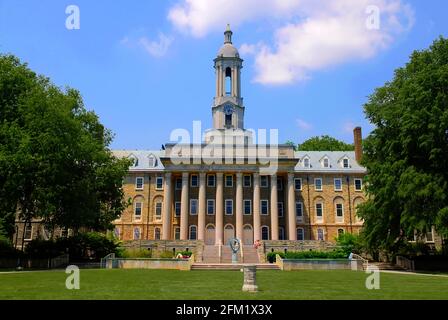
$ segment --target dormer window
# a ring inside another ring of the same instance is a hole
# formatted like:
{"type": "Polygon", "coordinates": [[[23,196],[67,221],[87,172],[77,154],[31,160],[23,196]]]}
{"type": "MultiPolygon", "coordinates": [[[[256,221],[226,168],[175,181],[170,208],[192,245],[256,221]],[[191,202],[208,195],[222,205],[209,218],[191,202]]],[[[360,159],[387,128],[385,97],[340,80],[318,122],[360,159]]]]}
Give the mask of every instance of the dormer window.
{"type": "Polygon", "coordinates": [[[304,167],[306,168],[310,168],[310,159],[308,158],[304,158],[303,163],[304,167]]]}
{"type": "Polygon", "coordinates": [[[149,167],[156,167],[157,165],[157,160],[155,156],[154,155],[150,155],[149,158],[149,167]]]}
{"type": "Polygon", "coordinates": [[[343,164],[343,168],[347,168],[351,167],[349,165],[349,160],[348,158],[344,158],[342,164],[343,164]]]}
{"type": "Polygon", "coordinates": [[[323,166],[324,168],[328,168],[330,167],[329,160],[328,158],[324,158],[323,161],[323,166]]]}
{"type": "Polygon", "coordinates": [[[139,164],[138,158],[135,155],[131,154],[128,158],[132,160],[133,160],[133,164],[132,165],[133,167],[137,167],[139,164]]]}

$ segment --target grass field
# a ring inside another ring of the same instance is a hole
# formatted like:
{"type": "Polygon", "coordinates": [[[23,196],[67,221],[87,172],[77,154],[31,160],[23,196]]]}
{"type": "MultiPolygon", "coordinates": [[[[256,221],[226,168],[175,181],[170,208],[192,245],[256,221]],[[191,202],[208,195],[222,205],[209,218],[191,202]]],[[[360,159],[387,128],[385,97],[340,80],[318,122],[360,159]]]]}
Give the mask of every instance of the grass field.
{"type": "Polygon", "coordinates": [[[241,291],[243,276],[242,272],[226,271],[195,271],[191,272],[163,270],[80,270],[80,290],[66,290],[65,285],[67,274],[63,271],[53,271],[10,273],[0,273],[0,299],[160,299],[177,300],[194,299],[205,300],[228,299],[265,299],[269,300],[282,299],[304,300],[313,299],[448,299],[448,277],[443,277],[381,273],[380,290],[368,290],[364,287],[367,274],[362,272],[344,271],[299,271],[291,272],[269,271],[257,271],[257,280],[260,292],[256,293],[245,293],[241,291]]]}

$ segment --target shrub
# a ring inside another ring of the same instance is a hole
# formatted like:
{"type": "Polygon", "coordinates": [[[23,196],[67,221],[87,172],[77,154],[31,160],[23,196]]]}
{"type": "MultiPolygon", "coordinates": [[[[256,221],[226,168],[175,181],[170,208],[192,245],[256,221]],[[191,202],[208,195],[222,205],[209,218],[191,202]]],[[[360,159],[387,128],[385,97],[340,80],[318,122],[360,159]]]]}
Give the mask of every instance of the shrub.
{"type": "Polygon", "coordinates": [[[159,258],[166,259],[172,259],[173,257],[173,252],[169,251],[164,251],[159,254],[159,258]]]}
{"type": "Polygon", "coordinates": [[[344,251],[338,250],[326,252],[322,251],[311,251],[289,252],[286,253],[282,252],[271,252],[267,254],[267,259],[270,263],[274,263],[276,261],[276,257],[277,253],[282,259],[347,259],[348,255],[344,251]]]}
{"type": "Polygon", "coordinates": [[[356,235],[348,233],[344,233],[336,238],[337,245],[341,248],[341,250],[347,254],[347,256],[351,253],[360,253],[362,246],[360,237],[356,235]]]}
{"type": "Polygon", "coordinates": [[[124,249],[120,248],[120,250],[118,250],[117,256],[121,258],[151,258],[152,256],[152,254],[150,250],[140,248],[138,249],[124,249]]]}

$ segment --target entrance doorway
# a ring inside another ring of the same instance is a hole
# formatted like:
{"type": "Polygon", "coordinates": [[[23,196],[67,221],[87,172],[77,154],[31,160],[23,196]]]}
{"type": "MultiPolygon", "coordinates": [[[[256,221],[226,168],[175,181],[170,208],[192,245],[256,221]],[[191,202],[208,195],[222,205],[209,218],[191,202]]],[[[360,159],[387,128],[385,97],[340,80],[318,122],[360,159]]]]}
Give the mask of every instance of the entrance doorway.
{"type": "Polygon", "coordinates": [[[232,225],[226,225],[224,229],[224,245],[227,245],[230,239],[234,238],[235,237],[235,233],[234,228],[232,225]]]}
{"type": "Polygon", "coordinates": [[[208,245],[214,245],[215,243],[215,227],[212,225],[210,225],[206,227],[205,238],[205,244],[208,245]]]}
{"type": "Polygon", "coordinates": [[[243,229],[243,244],[246,245],[253,245],[253,238],[254,240],[253,234],[253,230],[251,226],[249,225],[245,225],[243,229]]]}

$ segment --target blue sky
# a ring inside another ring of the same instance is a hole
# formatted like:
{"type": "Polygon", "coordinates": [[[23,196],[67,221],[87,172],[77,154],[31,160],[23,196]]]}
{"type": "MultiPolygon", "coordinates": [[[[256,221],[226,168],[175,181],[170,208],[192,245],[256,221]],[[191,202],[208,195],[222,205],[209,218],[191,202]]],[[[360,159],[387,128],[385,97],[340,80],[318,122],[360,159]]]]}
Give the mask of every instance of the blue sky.
{"type": "Polygon", "coordinates": [[[168,142],[171,131],[177,128],[192,129],[193,120],[202,120],[203,129],[211,128],[211,105],[215,90],[213,61],[223,41],[223,32],[227,22],[232,25],[234,45],[239,49],[244,62],[242,89],[246,108],[245,122],[247,128],[279,129],[280,142],[291,140],[297,143],[311,136],[327,134],[352,143],[352,127],[362,126],[366,136],[372,128],[364,117],[362,106],[374,89],[392,78],[394,69],[405,64],[413,50],[427,48],[439,35],[447,37],[448,23],[446,16],[448,2],[441,0],[420,1],[406,0],[241,0],[97,1],[71,0],[0,0],[0,52],[14,54],[36,71],[49,77],[58,85],[74,87],[81,91],[87,108],[96,111],[103,123],[115,133],[112,149],[159,149],[162,144],[168,142]],[[80,10],[80,30],[66,29],[67,5],[76,5],[80,10]],[[377,15],[366,7],[373,4],[379,9],[380,28],[367,29],[365,22],[377,15]]]}

